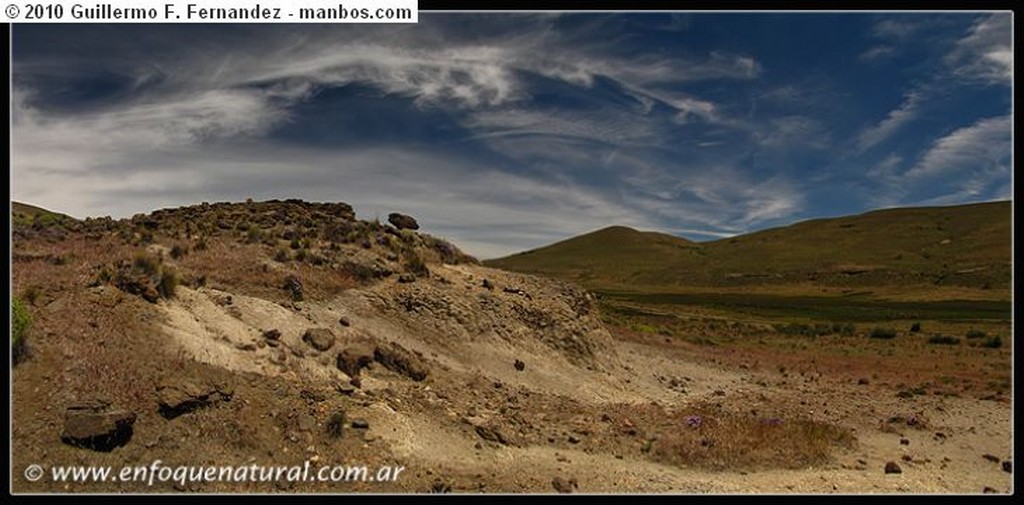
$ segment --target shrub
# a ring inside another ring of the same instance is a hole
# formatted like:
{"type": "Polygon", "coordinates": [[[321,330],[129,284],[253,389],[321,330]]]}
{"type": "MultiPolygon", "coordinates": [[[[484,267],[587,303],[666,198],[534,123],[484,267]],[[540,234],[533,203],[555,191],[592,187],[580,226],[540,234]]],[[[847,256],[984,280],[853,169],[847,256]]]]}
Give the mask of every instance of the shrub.
{"type": "Polygon", "coordinates": [[[921,324],[920,322],[916,322],[911,325],[911,326],[909,331],[912,333],[916,333],[921,331],[921,324]]]}
{"type": "Polygon", "coordinates": [[[966,332],[965,336],[969,339],[974,339],[983,338],[987,337],[987,333],[983,331],[973,329],[966,332]]]}
{"type": "Polygon", "coordinates": [[[11,341],[13,358],[16,363],[25,355],[26,345],[26,338],[28,330],[32,323],[31,315],[22,300],[16,296],[12,297],[11,316],[11,341]]]}
{"type": "Polygon", "coordinates": [[[930,344],[947,345],[957,345],[960,343],[960,339],[957,337],[945,335],[933,335],[926,341],[930,344]]]}
{"type": "Polygon", "coordinates": [[[182,257],[187,254],[187,250],[179,245],[174,245],[170,251],[170,256],[176,260],[182,257]]]}
{"type": "Polygon", "coordinates": [[[870,334],[870,338],[877,339],[894,339],[896,336],[896,332],[892,329],[877,327],[872,329],[870,334]]]}
{"type": "Polygon", "coordinates": [[[282,248],[280,248],[276,251],[273,259],[278,262],[285,262],[289,260],[289,255],[288,251],[282,248]]]}
{"type": "Polygon", "coordinates": [[[173,270],[166,267],[162,269],[159,282],[157,286],[157,290],[160,294],[160,296],[166,299],[172,298],[179,283],[178,274],[173,270]]]}
{"type": "Polygon", "coordinates": [[[996,349],[1001,348],[1003,344],[1002,340],[999,336],[995,336],[986,340],[982,345],[983,347],[988,348],[996,349]]]}
{"type": "Polygon", "coordinates": [[[406,270],[414,274],[424,276],[430,274],[426,264],[420,255],[414,251],[411,250],[407,252],[405,266],[406,270]]]}

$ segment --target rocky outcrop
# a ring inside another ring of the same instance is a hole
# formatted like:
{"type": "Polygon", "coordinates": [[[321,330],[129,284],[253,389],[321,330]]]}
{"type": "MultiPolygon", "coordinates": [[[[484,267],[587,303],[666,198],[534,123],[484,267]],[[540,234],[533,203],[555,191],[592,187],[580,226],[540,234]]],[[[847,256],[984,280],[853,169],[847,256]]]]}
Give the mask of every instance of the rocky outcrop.
{"type": "Polygon", "coordinates": [[[302,340],[318,351],[327,351],[335,344],[335,335],[330,329],[324,328],[312,328],[307,330],[302,336],[302,340]]]}
{"type": "Polygon", "coordinates": [[[226,383],[215,383],[211,381],[195,381],[184,378],[173,378],[166,380],[158,386],[157,391],[158,403],[161,415],[168,419],[172,419],[186,413],[224,401],[229,401],[234,393],[233,387],[226,383]]]}
{"type": "Polygon", "coordinates": [[[413,217],[399,213],[391,213],[388,217],[388,222],[400,230],[406,229],[413,230],[418,230],[419,226],[417,222],[413,217]]]}

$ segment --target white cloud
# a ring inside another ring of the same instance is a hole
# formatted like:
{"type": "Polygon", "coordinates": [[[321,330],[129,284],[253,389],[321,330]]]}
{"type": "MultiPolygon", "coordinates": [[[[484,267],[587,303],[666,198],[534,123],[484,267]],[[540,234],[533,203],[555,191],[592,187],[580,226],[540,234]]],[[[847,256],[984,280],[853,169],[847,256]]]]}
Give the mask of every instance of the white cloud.
{"type": "Polygon", "coordinates": [[[979,20],[970,28],[965,36],[957,42],[956,46],[946,59],[956,75],[969,80],[979,80],[989,83],[1011,85],[1013,80],[1012,13],[993,13],[979,20]]]}
{"type": "Polygon", "coordinates": [[[856,145],[858,151],[866,151],[890,138],[902,128],[918,117],[923,100],[922,91],[916,90],[906,94],[898,107],[890,111],[886,117],[875,125],[864,130],[858,135],[856,145]]]}
{"type": "Polygon", "coordinates": [[[998,171],[1009,170],[1008,164],[1012,150],[1012,118],[1008,115],[978,120],[974,125],[961,128],[937,140],[914,166],[906,172],[905,177],[912,179],[919,179],[947,175],[951,173],[994,168],[998,171]]]}

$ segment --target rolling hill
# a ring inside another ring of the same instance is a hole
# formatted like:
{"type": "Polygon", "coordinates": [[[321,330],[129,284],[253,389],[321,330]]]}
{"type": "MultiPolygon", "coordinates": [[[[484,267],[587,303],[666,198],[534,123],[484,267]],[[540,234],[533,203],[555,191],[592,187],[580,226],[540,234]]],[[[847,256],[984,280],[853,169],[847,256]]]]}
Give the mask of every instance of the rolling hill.
{"type": "Polygon", "coordinates": [[[662,290],[693,286],[716,287],[786,284],[803,284],[847,286],[906,285],[935,285],[1008,290],[1011,270],[1011,202],[1002,201],[954,206],[887,209],[846,217],[811,220],[725,239],[699,243],[659,233],[637,231],[623,227],[606,228],[544,247],[485,262],[490,266],[572,280],[593,289],[662,290]]]}

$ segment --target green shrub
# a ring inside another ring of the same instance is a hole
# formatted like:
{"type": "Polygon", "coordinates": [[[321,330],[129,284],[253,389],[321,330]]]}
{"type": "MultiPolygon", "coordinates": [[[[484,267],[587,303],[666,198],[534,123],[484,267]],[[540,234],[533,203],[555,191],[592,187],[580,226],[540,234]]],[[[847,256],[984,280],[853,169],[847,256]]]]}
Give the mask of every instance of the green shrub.
{"type": "Polygon", "coordinates": [[[893,339],[896,337],[896,333],[894,330],[886,328],[874,327],[870,334],[870,338],[877,339],[893,339]]]}
{"type": "Polygon", "coordinates": [[[982,345],[983,347],[988,348],[996,349],[1001,348],[1003,344],[1002,340],[999,336],[995,336],[986,340],[982,345]]]}
{"type": "Polygon", "coordinates": [[[965,336],[969,339],[974,339],[983,338],[987,337],[987,333],[983,331],[973,329],[966,332],[965,336]]]}
{"type": "Polygon", "coordinates": [[[930,344],[947,345],[957,345],[960,343],[960,339],[957,337],[946,335],[933,335],[926,341],[930,344]]]}
{"type": "Polygon", "coordinates": [[[173,270],[166,267],[162,269],[159,282],[157,286],[157,290],[160,294],[160,296],[166,299],[172,298],[179,283],[178,274],[173,270]]]}
{"type": "Polygon", "coordinates": [[[12,297],[11,318],[11,341],[13,357],[16,363],[24,356],[26,348],[26,339],[28,330],[32,323],[32,318],[26,306],[21,299],[16,297],[12,297]]]}

